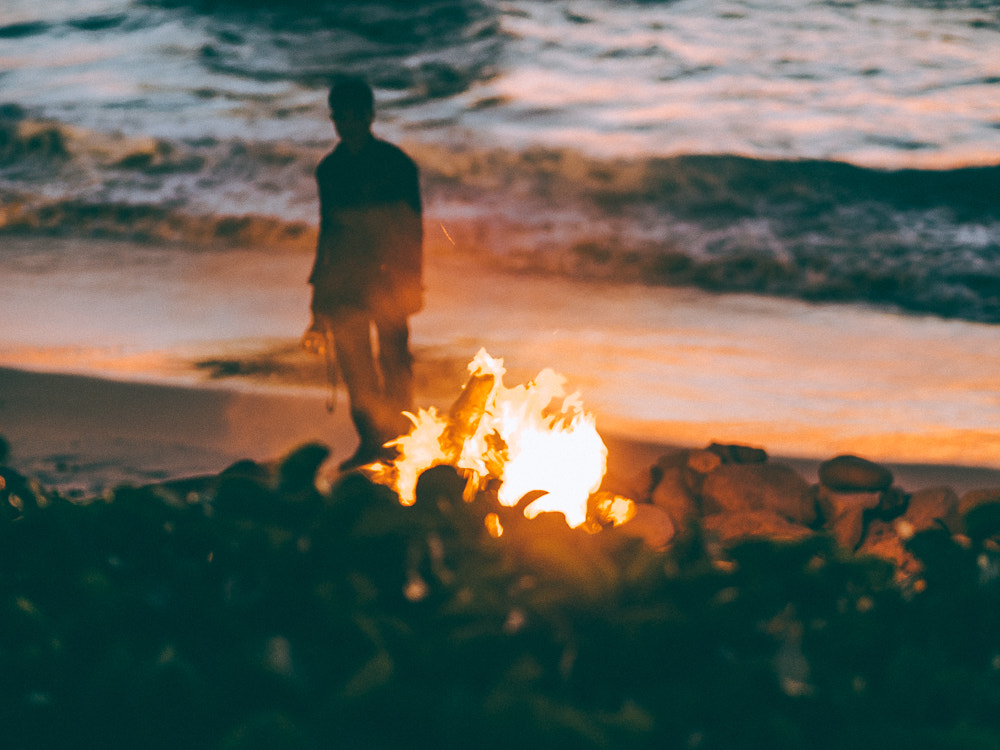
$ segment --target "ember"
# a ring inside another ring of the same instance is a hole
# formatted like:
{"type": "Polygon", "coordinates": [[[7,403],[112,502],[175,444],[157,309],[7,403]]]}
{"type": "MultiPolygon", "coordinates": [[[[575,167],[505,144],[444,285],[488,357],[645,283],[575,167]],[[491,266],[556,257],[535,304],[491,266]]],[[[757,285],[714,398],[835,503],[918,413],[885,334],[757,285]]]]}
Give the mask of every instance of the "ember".
{"type": "MultiPolygon", "coordinates": [[[[578,394],[565,395],[566,378],[550,369],[543,369],[533,382],[507,389],[502,382],[503,360],[491,357],[483,348],[469,364],[470,376],[461,394],[444,416],[432,408],[407,415],[414,424],[412,431],[389,443],[400,453],[394,463],[375,467],[375,479],[393,486],[405,506],[414,503],[417,477],[427,468],[445,463],[461,470],[467,479],[466,499],[470,499],[491,480],[499,481],[498,501],[510,508],[530,498],[523,514],[530,519],[543,512],[561,512],[572,528],[586,522],[588,500],[600,485],[606,469],[607,450],[595,427],[594,418],[583,410],[578,394]]],[[[498,526],[490,532],[497,536],[503,532],[498,526]]]]}

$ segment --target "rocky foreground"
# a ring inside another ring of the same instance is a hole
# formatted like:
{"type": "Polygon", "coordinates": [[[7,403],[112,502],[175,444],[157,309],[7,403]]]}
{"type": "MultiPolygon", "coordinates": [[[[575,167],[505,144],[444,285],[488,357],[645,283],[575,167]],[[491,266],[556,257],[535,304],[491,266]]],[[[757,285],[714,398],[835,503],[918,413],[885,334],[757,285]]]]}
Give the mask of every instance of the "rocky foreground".
{"type": "Polygon", "coordinates": [[[958,496],[944,487],[902,491],[885,468],[856,457],[838,457],[822,465],[815,487],[758,449],[730,445],[670,452],[651,469],[648,495],[637,499],[634,517],[617,526],[596,516],[589,530],[569,528],[558,513],[526,520],[517,509],[499,508],[488,489],[465,503],[462,478],[447,465],[423,473],[413,507],[401,507],[392,491],[355,472],[320,490],[315,479],[328,451],[310,443],[273,466],[242,461],[216,476],[116,490],[106,496],[70,501],[8,468],[0,468],[0,740],[4,748],[508,748],[512,746],[584,748],[996,748],[1000,737],[1000,488],[958,496]],[[505,531],[497,538],[483,521],[496,512],[505,531]]]}
{"type": "Polygon", "coordinates": [[[892,472],[882,465],[854,455],[839,455],[819,465],[819,484],[811,485],[792,468],[779,462],[771,462],[764,450],[747,446],[713,444],[702,450],[679,450],[665,454],[651,470],[651,487],[630,529],[626,523],[620,531],[635,534],[654,546],[668,545],[676,534],[688,535],[696,524],[713,543],[728,547],[742,539],[761,538],[777,541],[794,541],[818,534],[831,537],[843,552],[881,558],[893,564],[898,583],[921,586],[922,564],[908,544],[918,535],[926,532],[950,537],[953,543],[970,550],[974,539],[992,551],[1000,551],[1000,538],[982,535],[981,519],[993,518],[1000,503],[1000,487],[973,489],[960,497],[951,487],[938,486],[907,491],[895,485],[892,472]]]}

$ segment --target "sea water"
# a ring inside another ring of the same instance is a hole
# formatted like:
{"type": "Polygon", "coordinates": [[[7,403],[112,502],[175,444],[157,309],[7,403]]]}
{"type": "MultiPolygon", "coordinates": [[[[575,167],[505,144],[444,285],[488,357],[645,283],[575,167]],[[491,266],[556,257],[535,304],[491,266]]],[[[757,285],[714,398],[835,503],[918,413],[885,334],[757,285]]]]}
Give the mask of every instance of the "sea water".
{"type": "Polygon", "coordinates": [[[421,166],[428,250],[428,305],[413,321],[415,350],[438,348],[471,358],[480,344],[522,369],[547,366],[566,372],[605,425],[683,443],[725,438],[814,455],[853,449],[886,458],[1000,464],[1000,3],[983,1],[775,2],[472,1],[358,3],[149,0],[4,0],[0,12],[0,350],[4,364],[138,374],[176,374],[168,363],[189,354],[297,337],[307,318],[305,285],[317,209],[312,169],[333,142],[324,93],[334,72],[363,73],[374,83],[379,104],[377,132],[407,148],[421,166]],[[472,263],[480,282],[463,284],[450,271],[454,256],[472,263]]]}

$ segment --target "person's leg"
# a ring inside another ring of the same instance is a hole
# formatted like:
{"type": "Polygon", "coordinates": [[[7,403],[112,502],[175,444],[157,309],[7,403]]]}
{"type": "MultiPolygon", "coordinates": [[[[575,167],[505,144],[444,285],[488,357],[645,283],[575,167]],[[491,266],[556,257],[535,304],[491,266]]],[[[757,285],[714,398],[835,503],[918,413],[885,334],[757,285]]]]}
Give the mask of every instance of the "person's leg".
{"type": "Polygon", "coordinates": [[[407,319],[377,320],[377,329],[379,348],[379,362],[383,379],[383,403],[391,413],[392,429],[398,429],[400,434],[408,429],[409,423],[401,414],[405,411],[414,411],[413,359],[409,347],[409,331],[407,319]]]}
{"type": "Polygon", "coordinates": [[[370,322],[365,314],[339,315],[331,325],[338,366],[348,393],[351,416],[360,440],[356,453],[344,465],[360,465],[375,460],[385,439],[380,424],[379,413],[382,409],[378,377],[372,348],[370,322]]]}

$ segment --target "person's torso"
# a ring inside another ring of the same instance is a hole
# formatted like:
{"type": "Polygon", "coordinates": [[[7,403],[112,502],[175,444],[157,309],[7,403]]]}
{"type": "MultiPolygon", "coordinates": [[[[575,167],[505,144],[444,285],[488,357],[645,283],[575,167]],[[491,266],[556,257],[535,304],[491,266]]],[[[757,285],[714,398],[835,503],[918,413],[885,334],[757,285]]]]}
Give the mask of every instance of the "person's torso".
{"type": "Polygon", "coordinates": [[[317,180],[324,209],[328,212],[340,209],[354,209],[395,203],[400,201],[412,203],[416,169],[411,160],[399,148],[373,137],[370,142],[356,154],[340,144],[323,159],[317,169],[317,180]]]}

